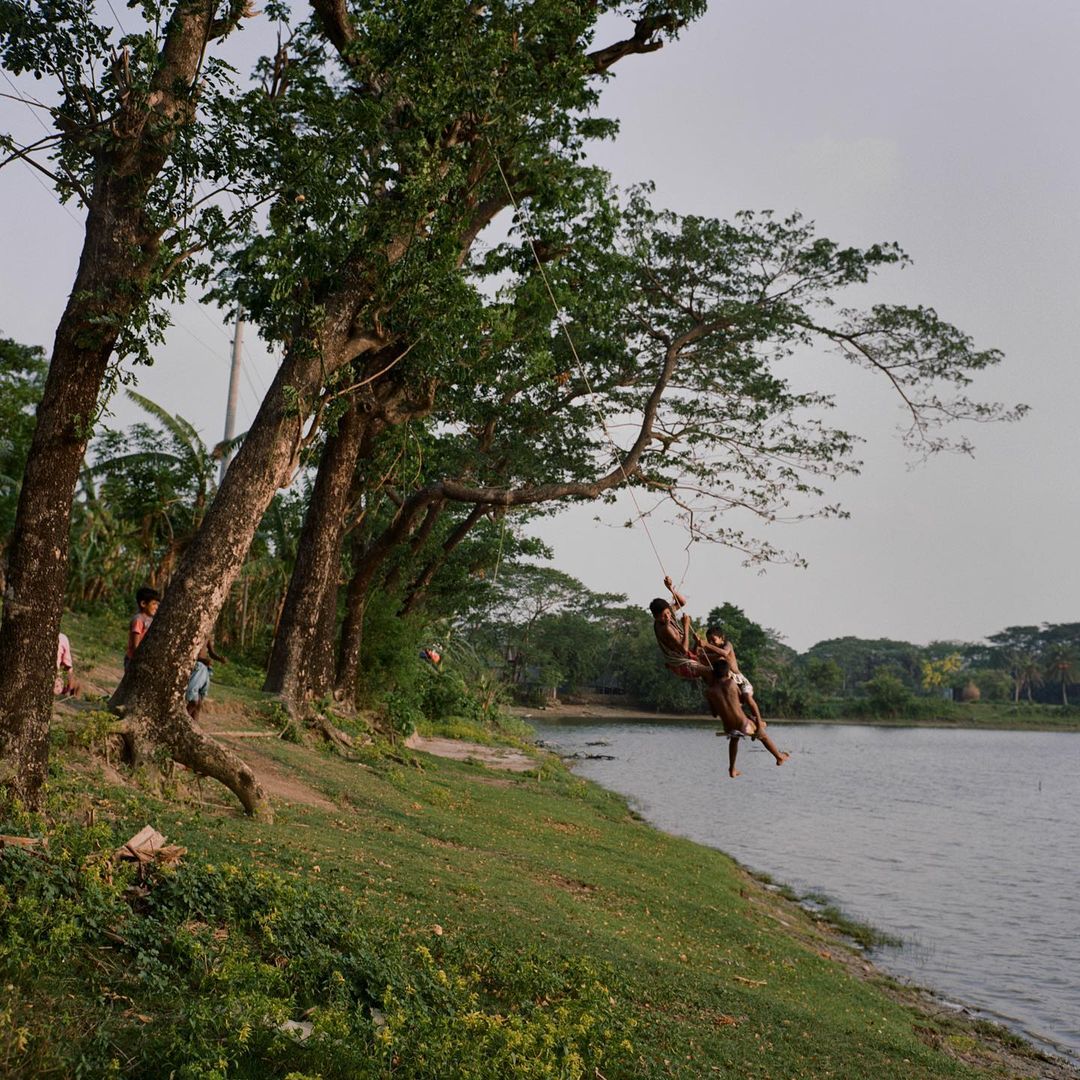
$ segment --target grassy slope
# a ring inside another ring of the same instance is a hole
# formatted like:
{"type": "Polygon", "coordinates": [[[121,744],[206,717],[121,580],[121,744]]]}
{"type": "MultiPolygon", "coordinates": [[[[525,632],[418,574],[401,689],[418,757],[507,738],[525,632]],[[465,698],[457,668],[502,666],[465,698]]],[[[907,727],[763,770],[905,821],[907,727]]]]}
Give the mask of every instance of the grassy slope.
{"type": "MultiPolygon", "coordinates": [[[[533,775],[515,776],[401,751],[353,764],[322,748],[270,740],[235,741],[254,765],[292,782],[294,802],[278,802],[273,823],[244,819],[219,788],[174,782],[161,791],[148,775],[135,787],[76,749],[59,752],[66,765],[54,784],[54,813],[81,817],[89,808],[122,839],[148,822],[189,849],[185,867],[232,866],[234,875],[249,875],[257,867],[355,904],[352,923],[393,928],[405,964],[421,964],[414,947],[481,955],[491,984],[504,987],[500,1016],[520,1006],[543,1009],[547,997],[519,980],[522,962],[535,967],[538,986],[568,958],[608,974],[614,1027],[630,1020],[630,1044],[602,1059],[570,1059],[558,1076],[631,1077],[887,1078],[1067,1075],[953,1019],[915,1010],[891,984],[848,955],[835,936],[798,908],[753,880],[723,854],[661,833],[636,820],[621,799],[571,775],[550,759],[533,775]],[[504,989],[516,987],[523,1001],[507,1001],[504,989]]],[[[48,995],[42,996],[43,971],[5,962],[2,975],[20,1003],[10,1021],[31,1048],[62,1030],[66,1039],[86,1038],[106,1012],[125,1075],[159,1075],[130,1030],[161,1014],[161,1002],[137,971],[140,959],[114,951],[101,975],[89,944],[47,975],[48,995]],[[67,994],[85,998],[91,985],[102,996],[87,1001],[77,1023],[50,1006],[67,994]],[[122,987],[127,1010],[116,1009],[102,984],[122,987]]],[[[215,687],[207,727],[250,730],[264,725],[254,692],[215,687]]],[[[222,1070],[189,1075],[287,1076],[303,1049],[270,1057],[254,1041],[249,1060],[234,1054],[222,1070]]],[[[400,1057],[388,1056],[377,1075],[488,1076],[478,1040],[472,1072],[440,1067],[410,1072],[400,1057]]],[[[452,1029],[467,1049],[476,1025],[458,1014],[452,1029]]],[[[322,990],[290,998],[293,1007],[324,1007],[322,990]]],[[[317,1075],[361,1075],[328,1065],[325,1051],[317,1075]]],[[[19,1051],[9,1046],[3,1062],[18,1074],[19,1051]]],[[[61,724],[76,731],[84,719],[70,712],[61,724]]]]}

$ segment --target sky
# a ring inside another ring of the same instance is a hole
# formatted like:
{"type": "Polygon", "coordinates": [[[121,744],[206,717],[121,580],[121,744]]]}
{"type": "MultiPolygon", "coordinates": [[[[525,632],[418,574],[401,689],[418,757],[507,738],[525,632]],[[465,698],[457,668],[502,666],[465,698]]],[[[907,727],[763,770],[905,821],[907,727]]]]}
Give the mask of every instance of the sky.
{"type": "MultiPolygon", "coordinates": [[[[653,517],[647,527],[622,528],[635,507],[576,508],[546,521],[536,530],[555,550],[555,564],[597,591],[621,592],[640,604],[661,593],[664,571],[681,583],[696,616],[728,600],[802,651],[818,640],[843,636],[976,641],[1009,625],[1080,621],[1080,577],[1076,552],[1080,526],[1080,363],[1080,152],[1073,113],[1080,94],[1080,8],[1054,0],[910,0],[902,5],[850,0],[733,0],[713,4],[706,16],[658,53],[622,61],[604,92],[601,111],[620,120],[620,137],[592,150],[621,186],[653,179],[658,206],[723,218],[743,209],[799,210],[826,235],[848,244],[897,240],[915,261],[909,269],[885,272],[851,301],[925,303],[1007,359],[975,382],[972,396],[1031,406],[1024,421],[971,429],[975,457],[941,455],[919,465],[899,443],[900,405],[882,381],[828,354],[801,356],[791,374],[800,386],[836,394],[830,422],[863,435],[862,472],[829,488],[852,517],[770,527],[764,538],[809,560],[808,568],[744,566],[739,553],[688,541],[682,530],[653,517]]],[[[78,211],[61,207],[28,169],[15,164],[0,171],[0,335],[48,347],[75,272],[82,237],[78,211]]],[[[138,391],[192,421],[210,443],[222,435],[231,331],[216,310],[185,304],[154,367],[140,372],[138,391]]],[[[248,329],[238,425],[244,431],[273,373],[274,359],[248,329]]],[[[0,98],[0,125],[30,140],[43,134],[29,108],[0,98]]],[[[270,34],[257,18],[230,48],[239,61],[270,34]]],[[[138,410],[118,400],[114,425],[131,423],[138,410]]]]}

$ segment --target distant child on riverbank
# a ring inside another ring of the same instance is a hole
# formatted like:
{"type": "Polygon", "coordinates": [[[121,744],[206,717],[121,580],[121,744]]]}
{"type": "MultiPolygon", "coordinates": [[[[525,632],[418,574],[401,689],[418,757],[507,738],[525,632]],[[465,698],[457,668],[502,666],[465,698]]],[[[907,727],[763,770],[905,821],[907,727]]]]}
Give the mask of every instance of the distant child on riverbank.
{"type": "Polygon", "coordinates": [[[160,603],[160,593],[152,588],[145,586],[138,589],[136,593],[137,612],[130,621],[127,645],[124,661],[124,670],[128,669],[135,652],[153,621],[160,603]]]}
{"type": "Polygon", "coordinates": [[[714,716],[722,721],[724,731],[716,732],[729,738],[729,776],[736,777],[742,774],[735,766],[739,739],[745,737],[758,740],[775,759],[777,766],[781,765],[790,757],[788,753],[779,751],[767,734],[765,720],[759,719],[756,723],[746,716],[741,707],[739,690],[726,661],[719,660],[714,664],[712,681],[706,684],[704,692],[714,716]]]}

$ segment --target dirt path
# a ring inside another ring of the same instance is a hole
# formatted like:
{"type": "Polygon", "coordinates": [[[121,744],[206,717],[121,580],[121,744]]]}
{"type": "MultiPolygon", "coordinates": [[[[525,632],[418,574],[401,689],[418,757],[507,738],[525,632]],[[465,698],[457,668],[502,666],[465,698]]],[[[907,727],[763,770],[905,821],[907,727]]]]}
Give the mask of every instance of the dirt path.
{"type": "Polygon", "coordinates": [[[207,730],[207,734],[219,740],[241,755],[246,763],[251,766],[264,790],[275,801],[308,805],[335,811],[339,807],[320,792],[280,765],[270,757],[259,752],[253,740],[236,738],[234,733],[227,730],[207,730]]]}
{"type": "Polygon", "coordinates": [[[523,772],[537,769],[539,760],[519,750],[502,747],[494,747],[467,741],[435,737],[425,737],[415,733],[406,738],[405,745],[411,749],[454,760],[474,762],[493,768],[513,772],[523,772]]]}

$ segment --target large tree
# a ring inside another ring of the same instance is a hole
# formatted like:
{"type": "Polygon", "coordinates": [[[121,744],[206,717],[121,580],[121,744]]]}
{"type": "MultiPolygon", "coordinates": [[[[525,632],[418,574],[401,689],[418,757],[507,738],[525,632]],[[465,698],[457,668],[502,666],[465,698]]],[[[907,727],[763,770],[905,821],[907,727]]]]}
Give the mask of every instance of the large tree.
{"type": "Polygon", "coordinates": [[[390,368],[402,366],[405,348],[412,350],[405,398],[394,405],[390,422],[424,410],[433,369],[447,364],[445,346],[460,338],[461,321],[475,305],[459,270],[478,234],[511,201],[501,179],[507,171],[522,191],[547,191],[553,199],[576,173],[585,138],[606,129],[592,118],[600,79],[622,56],[654,50],[702,5],[691,0],[635,5],[632,35],[598,50],[589,46],[599,16],[627,8],[617,3],[569,5],[555,0],[475,6],[401,2],[349,10],[343,2],[313,0],[317,20],[300,38],[284,91],[283,60],[267,75],[275,93],[249,98],[251,128],[260,138],[247,148],[255,189],[279,193],[267,228],[235,262],[242,299],[266,334],[285,343],[285,358],[150,631],[113,699],[140,731],[169,748],[175,757],[226,783],[252,812],[264,801],[252,775],[190,727],[179,698],[192,659],[209,633],[240,568],[251,537],[275,489],[290,479],[301,451],[349,373],[364,409],[390,368]]]}
{"type": "Polygon", "coordinates": [[[67,575],[70,515],[75,486],[113,357],[146,355],[157,326],[151,314],[152,302],[178,286],[187,258],[222,221],[220,214],[202,218],[194,213],[194,184],[203,171],[196,113],[200,98],[223,74],[206,60],[208,47],[234,29],[244,12],[244,0],[180,0],[164,5],[144,0],[131,4],[147,27],[116,42],[88,0],[0,0],[0,62],[10,71],[49,79],[58,102],[48,110],[55,132],[35,147],[18,145],[9,136],[0,136],[0,147],[49,175],[62,199],[75,198],[86,208],[85,236],[78,270],[56,332],[22,485],[11,543],[0,637],[0,782],[7,797],[36,808],[45,776],[55,651],[67,575]],[[34,157],[34,150],[52,153],[47,167],[34,157]]]}

